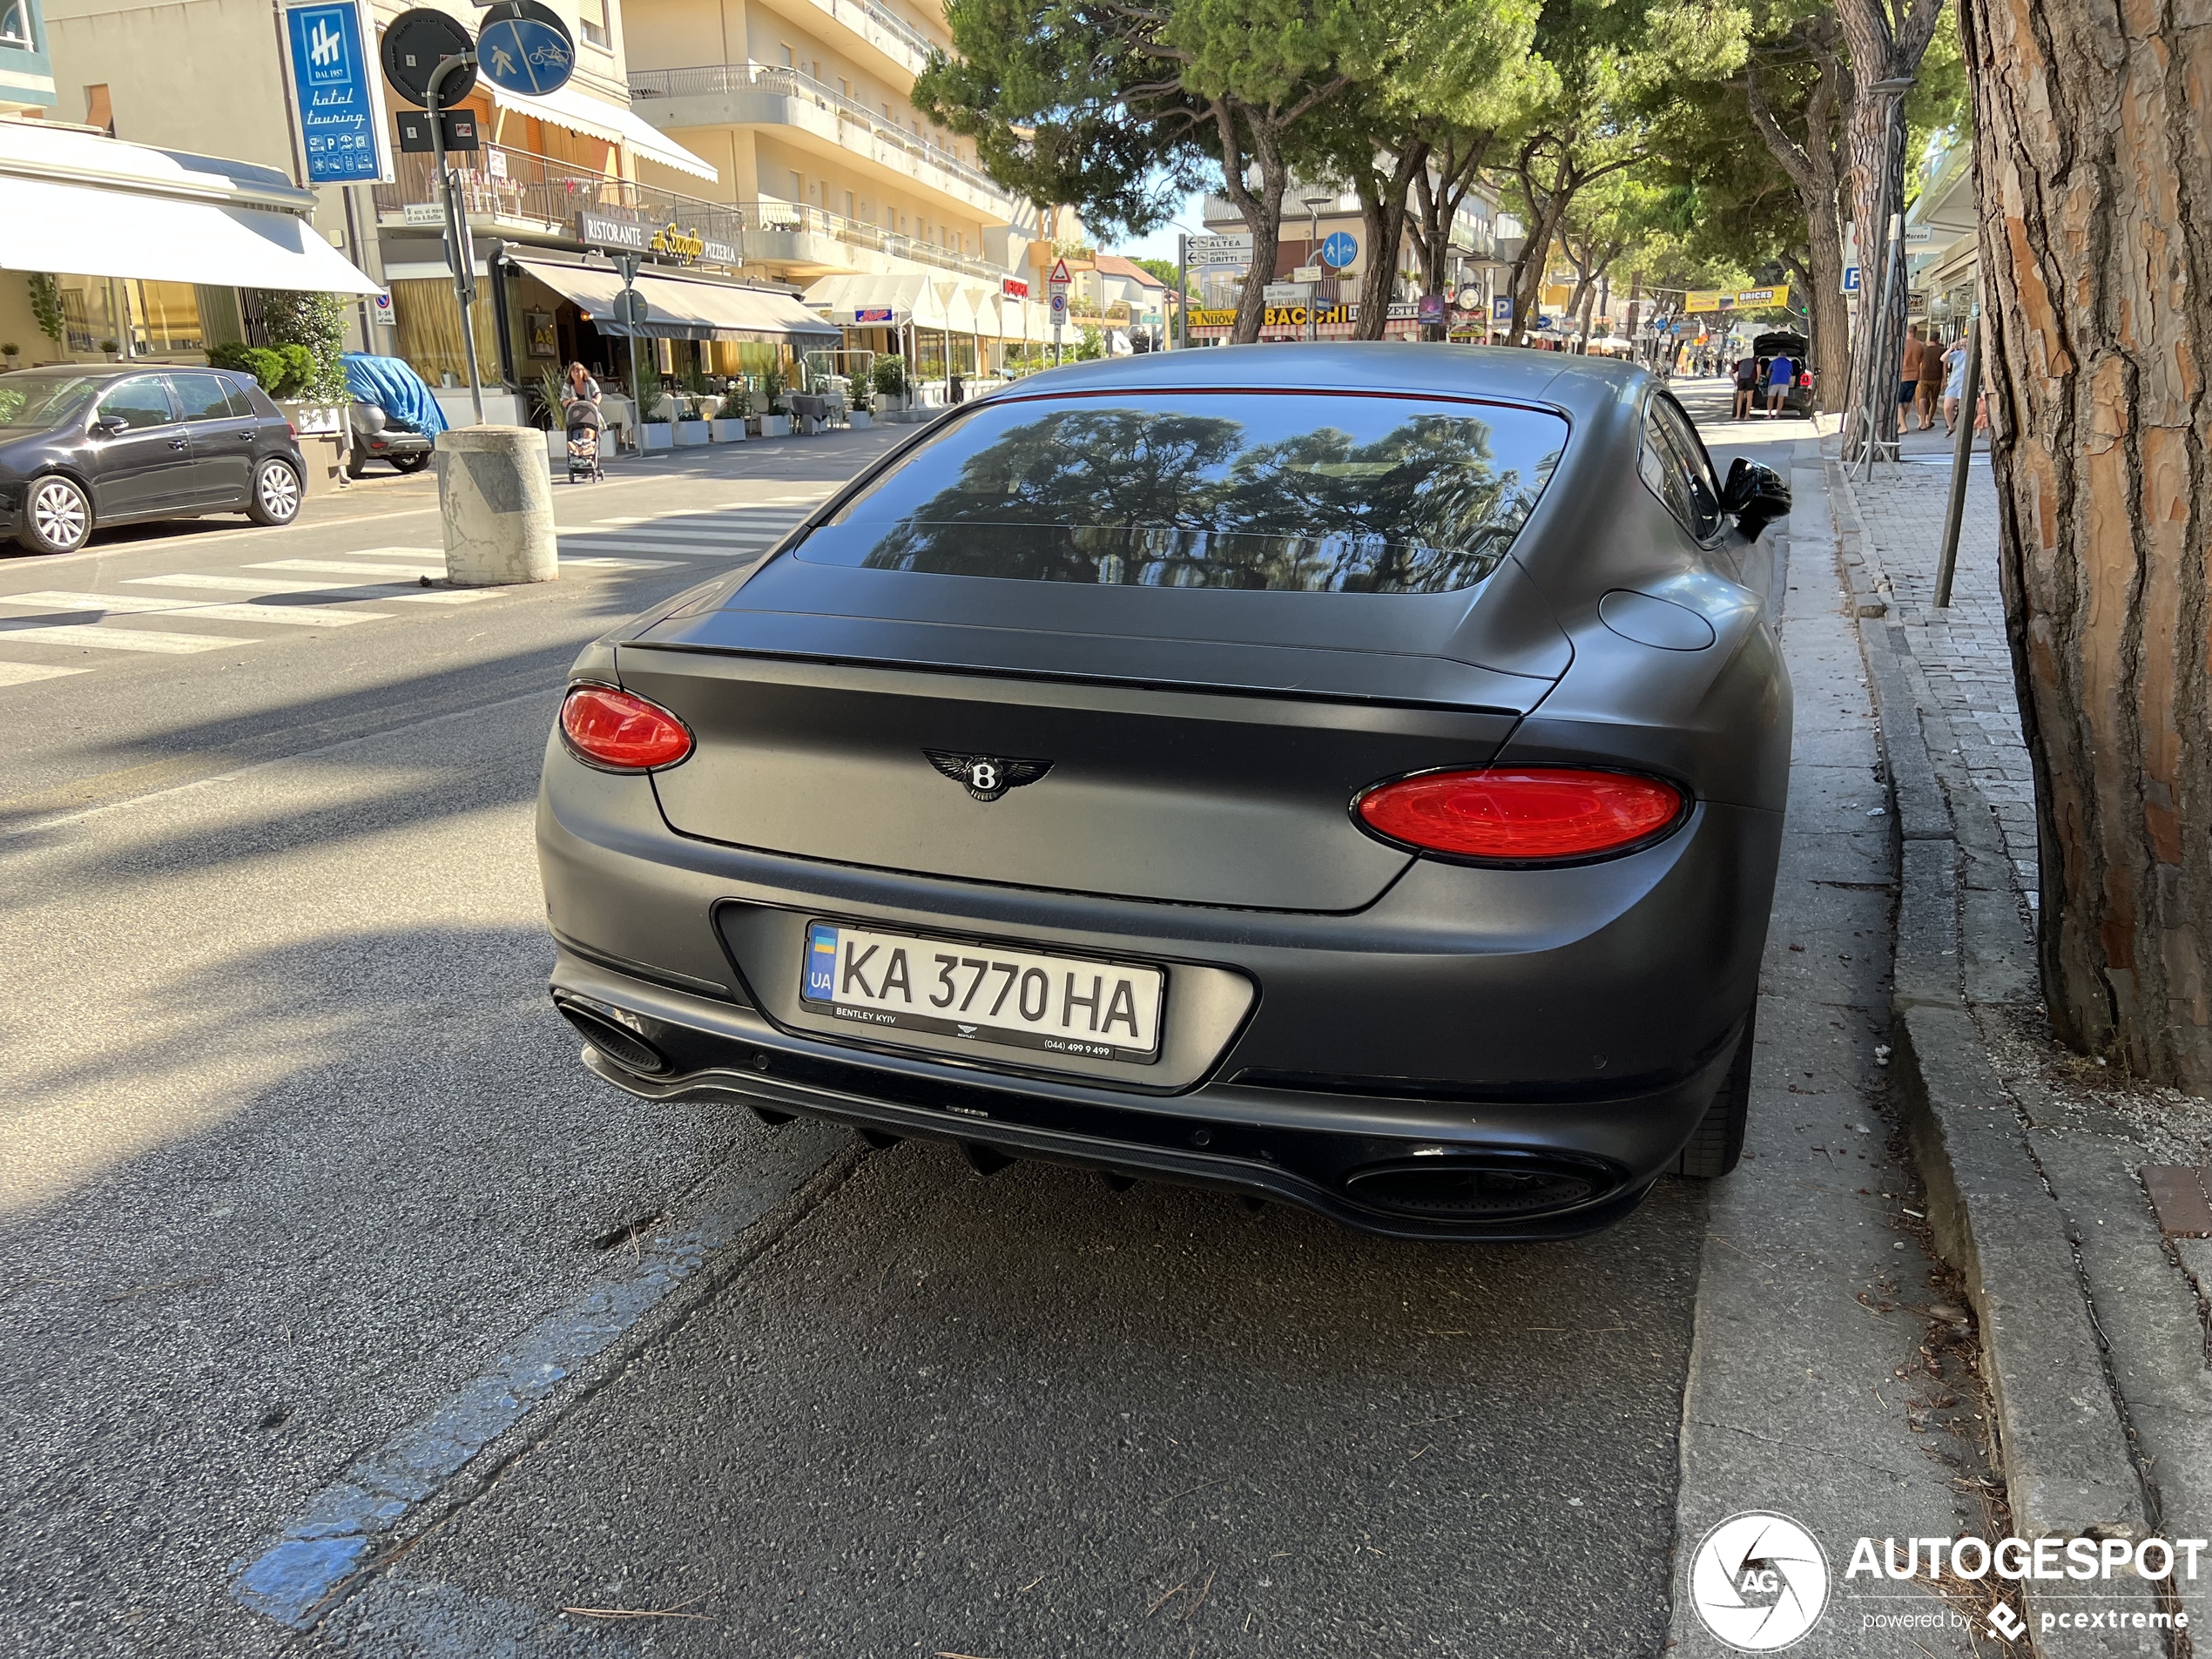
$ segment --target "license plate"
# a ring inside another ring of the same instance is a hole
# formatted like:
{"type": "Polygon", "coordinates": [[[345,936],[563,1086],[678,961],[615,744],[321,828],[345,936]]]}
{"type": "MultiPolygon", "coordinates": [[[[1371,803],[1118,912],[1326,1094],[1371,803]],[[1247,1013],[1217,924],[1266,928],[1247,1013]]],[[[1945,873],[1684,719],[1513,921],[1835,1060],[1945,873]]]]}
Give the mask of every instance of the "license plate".
{"type": "Polygon", "coordinates": [[[1157,1058],[1165,973],[1149,968],[881,932],[814,921],[809,927],[802,970],[801,999],[809,1008],[862,1027],[928,1032],[990,1044],[1089,1058],[1150,1062],[1157,1058]]]}

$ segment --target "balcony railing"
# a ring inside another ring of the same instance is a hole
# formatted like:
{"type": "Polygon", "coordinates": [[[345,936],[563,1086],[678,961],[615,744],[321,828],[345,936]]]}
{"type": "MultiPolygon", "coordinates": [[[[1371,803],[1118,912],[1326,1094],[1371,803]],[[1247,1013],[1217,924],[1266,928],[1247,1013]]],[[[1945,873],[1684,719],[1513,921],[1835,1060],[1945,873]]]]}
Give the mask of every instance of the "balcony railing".
{"type": "Polygon", "coordinates": [[[858,10],[887,31],[895,36],[925,59],[933,51],[943,51],[943,46],[875,0],[826,0],[833,17],[847,8],[858,10]]]}
{"type": "MultiPolygon", "coordinates": [[[[873,226],[803,205],[774,201],[713,202],[569,165],[528,152],[490,144],[475,152],[456,152],[452,158],[459,189],[473,221],[489,228],[500,224],[564,233],[580,207],[631,212],[658,225],[672,222],[710,240],[724,241],[738,249],[742,259],[764,256],[757,243],[748,248],[747,236],[763,233],[811,234],[915,263],[975,276],[995,284],[1007,273],[999,266],[873,226]]],[[[399,218],[406,206],[436,202],[434,158],[416,152],[398,155],[395,182],[374,185],[374,198],[380,219],[399,218]]]]}
{"type": "Polygon", "coordinates": [[[840,122],[862,127],[878,140],[887,142],[998,200],[1006,201],[1008,193],[988,175],[922,135],[901,126],[854,98],[792,69],[750,62],[657,71],[631,71],[629,79],[632,99],[723,96],[755,91],[805,100],[837,115],[840,122]]]}

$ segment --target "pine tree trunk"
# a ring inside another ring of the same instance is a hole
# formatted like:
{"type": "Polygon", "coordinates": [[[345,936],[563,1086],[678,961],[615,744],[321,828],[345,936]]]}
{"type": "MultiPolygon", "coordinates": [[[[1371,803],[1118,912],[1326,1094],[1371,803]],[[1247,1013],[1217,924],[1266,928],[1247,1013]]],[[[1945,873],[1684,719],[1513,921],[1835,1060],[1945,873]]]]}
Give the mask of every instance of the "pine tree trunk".
{"type": "Polygon", "coordinates": [[[1896,392],[1901,368],[1905,308],[1901,242],[1893,247],[1888,239],[1890,220],[1902,212],[1904,123],[1889,96],[1863,91],[1853,101],[1847,124],[1847,148],[1861,281],[1859,296],[1861,341],[1851,358],[1843,447],[1845,455],[1864,451],[1865,415],[1870,405],[1870,381],[1876,440],[1885,444],[1895,442],[1898,429],[1896,392]]]}
{"type": "Polygon", "coordinates": [[[1282,203],[1289,178],[1278,135],[1262,115],[1246,111],[1251,128],[1250,160],[1258,162],[1261,175],[1260,188],[1255,192],[1244,181],[1247,161],[1238,109],[1226,99],[1217,101],[1214,112],[1224,150],[1223,171],[1225,193],[1238,209],[1253,239],[1252,258],[1240,295],[1230,344],[1256,343],[1264,320],[1264,287],[1274,280],[1279,242],[1282,203]]]}
{"type": "Polygon", "coordinates": [[[2207,572],[2212,496],[2212,30],[2204,0],[2149,0],[2114,11],[2087,0],[1965,0],[1960,30],[1973,90],[1986,354],[2002,574],[2024,724],[2034,766],[2040,861],[2040,949],[2044,989],[2058,1035],[2080,1049],[2112,1055],[2133,1071],[2202,1093],[2212,1090],[2212,613],[2207,572]]]}
{"type": "Polygon", "coordinates": [[[1818,408],[1831,413],[1843,408],[1850,373],[1849,313],[1841,290],[1843,265],[1840,230],[1835,212],[1835,193],[1831,190],[1824,202],[1807,203],[1810,236],[1807,259],[1814,394],[1818,408]]]}

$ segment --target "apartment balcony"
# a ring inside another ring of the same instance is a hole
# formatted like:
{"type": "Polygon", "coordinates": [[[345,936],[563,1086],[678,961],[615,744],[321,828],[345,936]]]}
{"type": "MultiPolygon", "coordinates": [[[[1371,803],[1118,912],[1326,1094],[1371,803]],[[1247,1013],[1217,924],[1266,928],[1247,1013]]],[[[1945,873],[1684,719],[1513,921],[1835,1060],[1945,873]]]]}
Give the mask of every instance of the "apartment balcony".
{"type": "Polygon", "coordinates": [[[919,74],[926,66],[933,51],[950,53],[948,44],[933,38],[879,0],[769,0],[772,7],[803,24],[819,26],[825,20],[848,37],[854,37],[887,61],[885,66],[910,77],[919,74]]]}
{"type": "Polygon", "coordinates": [[[630,85],[635,112],[665,132],[731,125],[779,127],[785,136],[817,152],[858,158],[996,223],[1016,223],[1026,209],[981,171],[932,141],[819,81],[790,68],[749,63],[631,72],[630,85]]]}
{"type": "MultiPolygon", "coordinates": [[[[819,209],[775,201],[713,202],[583,169],[506,146],[486,145],[480,152],[455,153],[455,179],[474,230],[570,239],[577,210],[586,208],[631,213],[657,225],[670,224],[737,248],[745,266],[772,264],[804,275],[836,272],[898,273],[918,266],[954,272],[995,283],[1008,273],[998,266],[819,209]]],[[[395,180],[373,187],[379,225],[438,224],[433,157],[419,154],[395,156],[395,180]]]]}

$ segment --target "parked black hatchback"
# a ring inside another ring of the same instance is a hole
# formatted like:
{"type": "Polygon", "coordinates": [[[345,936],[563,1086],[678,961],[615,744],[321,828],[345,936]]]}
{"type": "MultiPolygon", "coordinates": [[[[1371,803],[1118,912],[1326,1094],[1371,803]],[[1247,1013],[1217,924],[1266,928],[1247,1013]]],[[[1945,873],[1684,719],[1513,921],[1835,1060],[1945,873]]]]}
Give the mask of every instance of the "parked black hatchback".
{"type": "Polygon", "coordinates": [[[289,523],[300,512],[307,469],[293,429],[275,403],[248,377],[215,369],[59,366],[0,374],[0,531],[36,553],[67,553],[85,546],[96,525],[241,511],[265,526],[289,523]]]}

